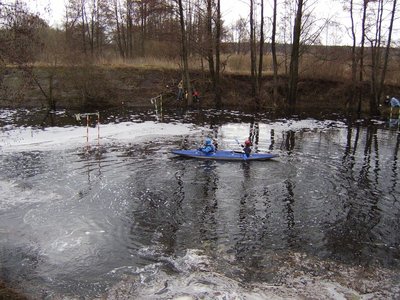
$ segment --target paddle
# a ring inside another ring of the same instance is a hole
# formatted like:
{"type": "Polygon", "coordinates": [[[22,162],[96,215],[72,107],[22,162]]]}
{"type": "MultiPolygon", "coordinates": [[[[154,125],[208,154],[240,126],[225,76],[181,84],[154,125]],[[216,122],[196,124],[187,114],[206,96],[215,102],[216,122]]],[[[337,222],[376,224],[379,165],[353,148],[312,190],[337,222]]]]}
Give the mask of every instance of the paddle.
{"type": "Polygon", "coordinates": [[[241,151],[233,150],[233,152],[238,153],[244,153],[243,149],[243,145],[239,142],[237,138],[235,138],[235,140],[237,143],[242,149],[241,151]]]}
{"type": "Polygon", "coordinates": [[[243,148],[243,145],[239,142],[237,138],[235,138],[235,140],[240,147],[243,148]]]}

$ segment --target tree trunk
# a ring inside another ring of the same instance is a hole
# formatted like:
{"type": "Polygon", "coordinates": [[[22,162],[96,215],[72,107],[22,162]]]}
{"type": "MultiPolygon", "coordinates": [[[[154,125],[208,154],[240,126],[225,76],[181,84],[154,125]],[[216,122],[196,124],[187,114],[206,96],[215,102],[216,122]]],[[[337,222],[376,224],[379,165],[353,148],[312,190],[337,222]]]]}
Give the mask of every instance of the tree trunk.
{"type": "Polygon", "coordinates": [[[360,60],[359,75],[359,79],[360,87],[359,89],[357,113],[359,118],[361,116],[362,100],[362,87],[363,81],[364,61],[364,55],[365,37],[365,33],[366,27],[365,29],[366,18],[366,14],[368,2],[367,0],[364,0],[363,9],[362,26],[362,30],[361,34],[362,34],[361,40],[360,53],[360,60]]]}
{"type": "Polygon", "coordinates": [[[294,31],[292,48],[290,65],[289,76],[289,81],[288,100],[288,104],[295,107],[297,95],[298,75],[299,62],[300,44],[301,27],[302,23],[303,4],[303,0],[298,0],[297,11],[294,26],[294,31]]]}
{"type": "Polygon", "coordinates": [[[186,32],[184,18],[182,2],[182,0],[178,0],[179,8],[180,25],[181,31],[181,38],[182,56],[184,68],[184,86],[186,87],[187,95],[186,102],[189,107],[193,105],[192,96],[192,90],[190,81],[190,77],[188,63],[188,56],[187,45],[186,32]]]}
{"type": "Polygon", "coordinates": [[[81,0],[81,11],[82,29],[81,31],[82,35],[82,43],[83,51],[85,55],[87,54],[86,45],[86,24],[85,19],[86,15],[85,10],[85,0],[81,0]]]}
{"type": "Polygon", "coordinates": [[[114,0],[116,26],[117,33],[116,31],[117,37],[117,42],[118,48],[120,55],[124,60],[125,57],[124,52],[121,39],[121,30],[119,21],[118,8],[117,0],[114,0]]]}
{"type": "Polygon", "coordinates": [[[393,25],[395,17],[395,13],[397,4],[397,0],[394,0],[393,3],[393,7],[392,7],[390,24],[388,30],[388,39],[384,56],[384,60],[381,78],[378,91],[378,105],[380,104],[380,100],[382,96],[387,69],[389,57],[393,28],[393,25]]]}
{"type": "Polygon", "coordinates": [[[251,94],[254,99],[256,97],[257,89],[256,60],[256,48],[255,35],[254,14],[254,0],[250,0],[250,45],[251,67],[251,88],[252,86],[251,94]]]}
{"type": "Polygon", "coordinates": [[[217,109],[221,109],[222,105],[221,100],[220,77],[220,58],[221,26],[221,17],[220,0],[217,0],[217,8],[216,33],[215,42],[216,48],[215,75],[215,93],[216,107],[217,109]]]}
{"type": "Polygon", "coordinates": [[[95,22],[96,15],[95,12],[95,1],[93,1],[93,6],[91,14],[90,27],[89,39],[90,45],[90,50],[91,56],[93,59],[94,55],[94,40],[95,22]]]}
{"type": "Polygon", "coordinates": [[[146,27],[146,17],[147,13],[146,11],[147,7],[145,2],[144,4],[142,0],[140,3],[140,7],[141,25],[141,41],[140,45],[141,49],[141,56],[144,56],[145,54],[145,45],[146,27]]]}
{"type": "Polygon", "coordinates": [[[207,22],[206,20],[207,26],[207,55],[210,75],[214,92],[216,91],[216,80],[214,62],[213,44],[212,23],[212,2],[211,0],[207,0],[207,22]]]}
{"type": "Polygon", "coordinates": [[[127,55],[129,58],[133,58],[133,30],[132,11],[132,4],[131,0],[127,0],[126,4],[127,8],[126,25],[127,31],[126,36],[127,34],[127,55]]]}
{"type": "Polygon", "coordinates": [[[263,65],[264,42],[264,2],[265,1],[261,0],[261,7],[260,26],[260,35],[259,54],[259,59],[258,78],[258,94],[260,94],[261,90],[262,81],[263,65]]]}
{"type": "Polygon", "coordinates": [[[273,71],[273,104],[276,105],[278,98],[278,64],[277,60],[276,43],[276,38],[277,18],[277,0],[274,0],[273,13],[272,32],[271,49],[272,53],[273,71]]]}
{"type": "Polygon", "coordinates": [[[349,111],[352,110],[355,100],[356,95],[357,79],[357,56],[356,39],[355,28],[353,12],[353,0],[351,0],[350,3],[350,13],[351,23],[352,45],[352,55],[351,68],[352,72],[351,83],[351,89],[348,101],[347,102],[348,107],[347,107],[349,111]]]}
{"type": "Polygon", "coordinates": [[[375,37],[373,41],[371,41],[371,92],[369,104],[370,108],[370,114],[376,116],[374,115],[379,115],[378,102],[379,98],[378,97],[378,93],[380,80],[379,80],[381,73],[380,71],[382,58],[381,47],[382,32],[383,12],[383,0],[379,0],[378,4],[378,8],[375,26],[375,37]]]}

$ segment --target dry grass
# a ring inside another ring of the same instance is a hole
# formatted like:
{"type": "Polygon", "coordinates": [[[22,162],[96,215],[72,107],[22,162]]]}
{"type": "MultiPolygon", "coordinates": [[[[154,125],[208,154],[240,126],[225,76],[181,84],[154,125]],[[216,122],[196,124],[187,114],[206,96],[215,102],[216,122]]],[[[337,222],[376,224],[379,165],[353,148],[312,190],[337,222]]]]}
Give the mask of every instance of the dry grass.
{"type": "Polygon", "coordinates": [[[305,55],[301,61],[300,69],[300,73],[303,77],[315,79],[332,80],[338,80],[342,81],[346,80],[350,78],[350,70],[348,66],[347,62],[343,61],[333,60],[323,60],[311,55],[305,55]]]}
{"type": "MultiPolygon", "coordinates": [[[[239,74],[250,74],[251,63],[250,58],[250,54],[232,54],[228,55],[224,54],[221,58],[223,65],[223,71],[228,73],[239,74]]],[[[264,75],[272,74],[272,57],[267,54],[263,56],[263,69],[264,75]]],[[[257,65],[259,59],[257,56],[257,65]]]]}
{"type": "Polygon", "coordinates": [[[163,58],[155,57],[140,57],[129,59],[123,59],[120,57],[113,57],[109,58],[102,58],[97,60],[95,64],[103,66],[116,67],[133,67],[147,69],[169,69],[174,70],[179,69],[179,65],[177,61],[172,59],[163,58]]]}
{"type": "MultiPolygon", "coordinates": [[[[306,55],[301,60],[299,72],[301,77],[317,79],[334,80],[345,80],[349,78],[349,69],[346,62],[331,61],[327,60],[322,60],[310,55],[306,55]]],[[[226,62],[225,72],[237,74],[250,74],[250,55],[238,54],[232,55],[224,55],[221,61],[226,62]]],[[[272,57],[269,53],[263,56],[263,75],[272,75],[273,71],[272,62],[272,57]]],[[[279,66],[278,74],[283,75],[286,73],[285,68],[285,57],[282,55],[278,57],[278,68],[279,66]]],[[[258,63],[258,58],[257,59],[257,65],[258,63]]]]}
{"type": "MultiPolygon", "coordinates": [[[[313,54],[306,54],[302,57],[299,71],[300,77],[306,78],[339,81],[345,81],[350,79],[350,62],[345,55],[336,54],[332,56],[336,57],[336,59],[329,59],[313,54]]],[[[130,59],[123,59],[114,53],[105,55],[101,58],[92,60],[90,64],[106,67],[133,67],[143,69],[150,69],[182,70],[182,63],[180,58],[154,56],[138,57],[130,59]]],[[[221,57],[221,72],[230,74],[250,75],[250,54],[223,54],[221,57]]],[[[385,80],[389,84],[400,85],[400,78],[397,76],[398,72],[398,61],[391,60],[385,80]]],[[[208,71],[208,62],[198,56],[191,56],[189,59],[189,65],[192,70],[199,70],[208,71]]],[[[272,75],[272,58],[270,54],[266,54],[263,58],[263,75],[272,75]]],[[[286,75],[285,59],[289,59],[282,54],[278,58],[279,71],[279,75],[286,75]]],[[[45,61],[40,61],[34,65],[41,66],[54,66],[54,62],[50,63],[45,61]]],[[[87,60],[77,58],[76,62],[83,62],[88,63],[87,60]]],[[[57,66],[68,65],[72,65],[58,62],[57,66]]],[[[367,69],[367,78],[369,73],[367,69]]]]}

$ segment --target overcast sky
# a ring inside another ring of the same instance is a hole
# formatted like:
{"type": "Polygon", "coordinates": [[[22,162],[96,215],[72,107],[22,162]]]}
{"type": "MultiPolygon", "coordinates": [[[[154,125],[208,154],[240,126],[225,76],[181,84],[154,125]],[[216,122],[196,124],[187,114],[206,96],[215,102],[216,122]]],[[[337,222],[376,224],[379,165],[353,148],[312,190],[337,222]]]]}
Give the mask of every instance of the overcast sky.
{"type": "MultiPolygon", "coordinates": [[[[42,17],[49,21],[50,25],[54,25],[55,23],[60,22],[64,16],[65,0],[25,0],[32,8],[40,13],[42,17]],[[45,9],[50,8],[50,13],[45,9]]],[[[246,18],[249,14],[249,5],[248,0],[221,0],[221,6],[222,14],[227,23],[230,23],[240,18],[241,17],[246,18]]],[[[335,1],[329,0],[318,0],[318,13],[319,15],[323,14],[325,17],[341,10],[340,5],[335,4],[335,1]]],[[[269,6],[271,1],[265,1],[265,9],[266,13],[271,12],[271,7],[269,6]]]]}

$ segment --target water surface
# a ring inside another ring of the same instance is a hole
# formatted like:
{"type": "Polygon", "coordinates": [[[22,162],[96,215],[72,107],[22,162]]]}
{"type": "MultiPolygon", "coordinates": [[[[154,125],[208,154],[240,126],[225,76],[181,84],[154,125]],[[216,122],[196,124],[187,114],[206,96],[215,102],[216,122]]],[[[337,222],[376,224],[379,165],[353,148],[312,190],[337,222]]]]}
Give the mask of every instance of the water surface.
{"type": "Polygon", "coordinates": [[[228,112],[223,115],[212,111],[203,113],[167,114],[162,118],[144,113],[131,112],[122,116],[111,114],[101,120],[99,142],[95,120],[91,121],[87,143],[85,122],[73,123],[66,112],[60,112],[57,127],[36,128],[34,118],[23,124],[17,111],[2,113],[3,128],[0,139],[0,279],[33,298],[56,297],[108,298],[129,297],[152,299],[167,299],[184,295],[192,297],[239,299],[246,297],[291,296],[293,285],[304,285],[297,290],[321,296],[351,293],[355,295],[369,294],[363,287],[337,280],[352,273],[362,274],[365,280],[370,279],[369,291],[394,296],[399,289],[395,280],[399,264],[400,219],[398,149],[400,140],[397,130],[379,122],[366,125],[333,118],[328,121],[296,117],[275,119],[265,115],[242,115],[236,112],[228,112]],[[207,135],[217,140],[220,148],[238,150],[237,140],[243,141],[248,135],[254,142],[254,151],[278,153],[280,158],[265,162],[223,162],[182,159],[169,154],[172,149],[198,147],[207,135]],[[377,280],[378,273],[382,284],[378,287],[371,284],[377,280]],[[317,286],[329,279],[331,285],[317,286]]]}

